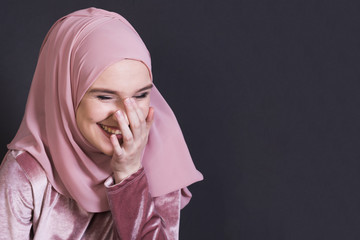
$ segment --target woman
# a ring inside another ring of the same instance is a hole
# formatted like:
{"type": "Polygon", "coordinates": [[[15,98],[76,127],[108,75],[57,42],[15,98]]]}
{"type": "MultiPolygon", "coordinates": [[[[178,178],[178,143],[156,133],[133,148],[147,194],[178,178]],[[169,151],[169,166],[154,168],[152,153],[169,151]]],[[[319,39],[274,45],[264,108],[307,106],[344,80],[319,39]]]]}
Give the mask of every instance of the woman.
{"type": "Polygon", "coordinates": [[[120,15],[99,9],[90,8],[72,13],[58,20],[52,27],[43,42],[29,95],[23,120],[15,138],[8,146],[9,150],[2,163],[0,171],[0,239],[178,239],[180,210],[190,201],[191,195],[186,186],[203,178],[194,167],[177,121],[170,108],[152,83],[150,55],[140,37],[128,22],[120,15]]]}

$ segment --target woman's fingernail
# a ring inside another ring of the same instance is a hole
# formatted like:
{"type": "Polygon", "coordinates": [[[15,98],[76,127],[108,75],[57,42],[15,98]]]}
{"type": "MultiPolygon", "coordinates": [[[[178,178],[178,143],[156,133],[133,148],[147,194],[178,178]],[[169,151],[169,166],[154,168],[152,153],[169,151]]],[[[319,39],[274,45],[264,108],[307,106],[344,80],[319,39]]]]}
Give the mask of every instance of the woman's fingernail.
{"type": "Polygon", "coordinates": [[[115,114],[118,116],[116,117],[123,118],[123,115],[121,111],[119,109],[118,112],[117,110],[115,114]]]}
{"type": "Polygon", "coordinates": [[[113,134],[109,137],[112,138],[114,141],[116,139],[116,135],[114,134],[113,134]]]}
{"type": "Polygon", "coordinates": [[[129,98],[125,99],[125,104],[129,106],[130,106],[132,102],[131,99],[132,98],[129,98]]]}

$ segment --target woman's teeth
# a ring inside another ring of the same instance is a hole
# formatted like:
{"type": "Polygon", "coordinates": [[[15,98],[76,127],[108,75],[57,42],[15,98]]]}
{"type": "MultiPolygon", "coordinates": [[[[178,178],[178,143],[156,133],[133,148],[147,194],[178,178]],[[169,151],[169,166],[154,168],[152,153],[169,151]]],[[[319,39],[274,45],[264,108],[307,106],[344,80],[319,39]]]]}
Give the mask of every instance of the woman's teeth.
{"type": "Polygon", "coordinates": [[[119,129],[111,128],[111,127],[100,124],[101,128],[105,130],[107,132],[111,134],[121,134],[121,131],[119,129]]]}

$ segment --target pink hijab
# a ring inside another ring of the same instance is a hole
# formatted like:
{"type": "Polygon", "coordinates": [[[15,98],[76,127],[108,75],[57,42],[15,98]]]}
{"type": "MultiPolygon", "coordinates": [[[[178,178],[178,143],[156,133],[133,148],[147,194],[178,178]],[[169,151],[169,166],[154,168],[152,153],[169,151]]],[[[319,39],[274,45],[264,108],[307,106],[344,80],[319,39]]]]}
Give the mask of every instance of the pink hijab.
{"type": "MultiPolygon", "coordinates": [[[[133,59],[141,61],[147,66],[151,75],[151,61],[149,53],[141,38],[130,24],[121,16],[115,13],[95,8],[89,8],[72,13],[58,20],[52,27],[43,42],[28,98],[24,116],[18,132],[7,148],[27,151],[39,162],[45,171],[52,186],[60,193],[72,198],[88,212],[100,212],[109,210],[105,191],[104,182],[112,173],[109,164],[110,157],[101,153],[87,142],[77,128],[75,117],[76,110],[84,94],[101,73],[112,64],[125,59],[133,59]]],[[[172,111],[157,89],[153,88],[151,95],[151,105],[155,110],[155,117],[143,158],[142,163],[145,169],[152,196],[159,196],[184,187],[202,179],[201,173],[197,171],[193,163],[179,126],[172,111]]]]}

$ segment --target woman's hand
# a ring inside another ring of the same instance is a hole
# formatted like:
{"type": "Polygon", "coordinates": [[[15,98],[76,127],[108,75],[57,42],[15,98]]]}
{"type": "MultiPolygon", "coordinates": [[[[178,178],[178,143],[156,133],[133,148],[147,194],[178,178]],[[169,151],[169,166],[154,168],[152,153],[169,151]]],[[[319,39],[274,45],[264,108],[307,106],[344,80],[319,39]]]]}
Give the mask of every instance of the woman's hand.
{"type": "Polygon", "coordinates": [[[115,183],[118,183],[130,175],[136,172],[141,166],[141,160],[143,151],[147,143],[150,129],[154,117],[154,111],[152,107],[149,108],[148,116],[146,118],[132,97],[124,100],[127,117],[129,121],[129,126],[122,112],[118,110],[115,114],[122,136],[122,145],[114,134],[111,135],[110,140],[114,148],[114,152],[111,161],[111,166],[114,173],[115,183]]]}

